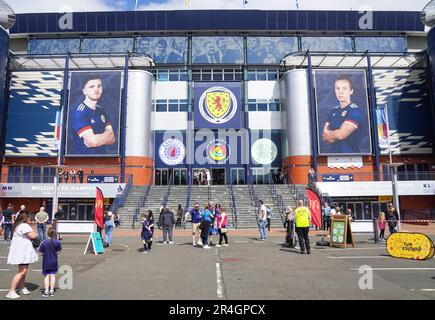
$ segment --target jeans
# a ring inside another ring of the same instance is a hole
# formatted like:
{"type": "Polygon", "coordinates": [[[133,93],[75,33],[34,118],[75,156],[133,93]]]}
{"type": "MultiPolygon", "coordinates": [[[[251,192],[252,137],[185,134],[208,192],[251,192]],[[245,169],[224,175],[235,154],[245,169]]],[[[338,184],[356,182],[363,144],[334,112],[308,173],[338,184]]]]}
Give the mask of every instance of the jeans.
{"type": "Polygon", "coordinates": [[[112,234],[113,230],[115,227],[113,221],[110,221],[105,223],[105,233],[106,243],[108,243],[110,245],[112,242],[112,234]]]}
{"type": "Polygon", "coordinates": [[[38,223],[37,226],[38,234],[38,238],[42,241],[46,240],[46,224],[44,223],[38,223]]]}
{"type": "Polygon", "coordinates": [[[267,234],[266,232],[267,220],[259,220],[258,223],[258,225],[260,233],[260,239],[264,239],[265,241],[267,234]]]}
{"type": "Polygon", "coordinates": [[[4,238],[5,242],[7,240],[11,240],[11,238],[9,236],[11,232],[12,226],[12,224],[6,223],[3,224],[4,234],[4,238]]]}
{"type": "Polygon", "coordinates": [[[168,237],[168,233],[169,235],[169,241],[172,242],[173,240],[173,227],[171,226],[167,227],[163,226],[163,242],[166,242],[168,237]]]}
{"type": "Polygon", "coordinates": [[[310,252],[310,244],[308,235],[309,231],[309,227],[304,228],[300,228],[296,227],[296,232],[298,236],[299,242],[301,248],[301,252],[304,252],[306,248],[307,252],[310,252]]]}

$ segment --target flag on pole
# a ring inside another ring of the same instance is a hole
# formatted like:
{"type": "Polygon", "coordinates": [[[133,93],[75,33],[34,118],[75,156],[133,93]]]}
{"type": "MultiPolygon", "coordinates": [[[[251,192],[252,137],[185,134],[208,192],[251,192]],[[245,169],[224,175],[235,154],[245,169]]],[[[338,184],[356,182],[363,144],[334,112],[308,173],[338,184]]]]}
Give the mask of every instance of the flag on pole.
{"type": "Polygon", "coordinates": [[[104,197],[102,192],[97,186],[96,191],[96,196],[94,210],[94,222],[101,228],[103,227],[104,221],[103,223],[104,205],[104,197]]]}
{"type": "Polygon", "coordinates": [[[307,187],[306,191],[308,202],[309,209],[311,213],[311,224],[313,224],[319,227],[320,228],[322,227],[321,202],[319,196],[312,189],[308,188],[307,187]]]}
{"type": "Polygon", "coordinates": [[[298,0],[296,0],[296,7],[299,11],[299,5],[298,0]]]}
{"type": "Polygon", "coordinates": [[[191,0],[185,0],[186,7],[187,6],[191,6],[191,0]]]}
{"type": "Polygon", "coordinates": [[[135,3],[135,11],[137,11],[138,5],[138,0],[136,0],[135,3]]]}
{"type": "Polygon", "coordinates": [[[386,107],[376,108],[377,123],[377,127],[379,144],[381,148],[388,148],[389,146],[389,137],[388,118],[387,109],[386,107]]]}
{"type": "Polygon", "coordinates": [[[56,112],[56,116],[54,132],[54,143],[55,147],[59,150],[60,149],[61,135],[62,125],[61,127],[62,113],[62,112],[63,109],[56,112]]]}

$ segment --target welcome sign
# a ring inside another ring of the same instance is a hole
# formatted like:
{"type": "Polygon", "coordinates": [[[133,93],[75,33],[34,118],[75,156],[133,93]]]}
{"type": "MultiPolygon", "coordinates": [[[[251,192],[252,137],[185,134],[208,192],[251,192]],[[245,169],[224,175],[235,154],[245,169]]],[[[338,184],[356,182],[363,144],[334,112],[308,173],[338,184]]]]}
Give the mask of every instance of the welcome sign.
{"type": "Polygon", "coordinates": [[[232,128],[236,129],[242,127],[241,84],[240,82],[196,82],[194,86],[195,110],[194,115],[195,129],[208,128],[216,129],[223,128],[232,128]]]}

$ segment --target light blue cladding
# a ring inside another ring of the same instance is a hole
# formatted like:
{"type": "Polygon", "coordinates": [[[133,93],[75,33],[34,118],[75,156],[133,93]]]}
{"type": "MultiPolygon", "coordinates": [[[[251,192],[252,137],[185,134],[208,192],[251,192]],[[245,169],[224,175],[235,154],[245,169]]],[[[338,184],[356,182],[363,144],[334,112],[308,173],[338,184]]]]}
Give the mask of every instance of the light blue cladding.
{"type": "Polygon", "coordinates": [[[28,45],[28,53],[33,54],[50,54],[73,53],[80,53],[80,39],[30,39],[28,45]]]}
{"type": "MultiPolygon", "coordinates": [[[[392,154],[432,154],[432,145],[431,132],[433,125],[430,110],[431,106],[426,85],[426,74],[425,70],[388,69],[386,70],[373,70],[374,79],[376,90],[377,105],[379,109],[386,106],[388,111],[389,133],[390,143],[392,154]]],[[[380,149],[382,154],[389,154],[388,147],[384,147],[380,149]]]]}
{"type": "Polygon", "coordinates": [[[155,63],[180,63],[184,64],[187,63],[188,41],[188,37],[137,37],[136,51],[139,53],[144,53],[148,55],[153,59],[155,63]]]}
{"type": "Polygon", "coordinates": [[[119,53],[123,53],[127,51],[133,52],[133,38],[85,38],[82,42],[82,53],[106,53],[110,52],[119,53]]]}
{"type": "Polygon", "coordinates": [[[355,37],[355,50],[358,52],[363,52],[367,51],[374,52],[406,52],[407,48],[406,47],[406,37],[355,37]]]}
{"type": "Polygon", "coordinates": [[[40,72],[15,72],[11,73],[10,95],[8,110],[8,114],[5,155],[8,156],[18,156],[49,157],[58,155],[54,140],[56,120],[56,113],[60,111],[60,106],[61,94],[63,83],[63,72],[59,71],[53,72],[42,71],[40,72]]]}
{"type": "Polygon", "coordinates": [[[243,37],[230,37],[214,36],[212,37],[193,37],[192,42],[192,53],[193,63],[200,64],[243,64],[244,62],[243,37]]]}
{"type": "Polygon", "coordinates": [[[282,59],[289,53],[293,52],[298,51],[298,37],[247,37],[247,44],[248,64],[279,64],[282,59]]]}
{"type": "Polygon", "coordinates": [[[313,51],[319,51],[342,52],[352,52],[352,41],[350,37],[302,37],[301,41],[302,43],[302,50],[304,51],[308,50],[313,51]]]}

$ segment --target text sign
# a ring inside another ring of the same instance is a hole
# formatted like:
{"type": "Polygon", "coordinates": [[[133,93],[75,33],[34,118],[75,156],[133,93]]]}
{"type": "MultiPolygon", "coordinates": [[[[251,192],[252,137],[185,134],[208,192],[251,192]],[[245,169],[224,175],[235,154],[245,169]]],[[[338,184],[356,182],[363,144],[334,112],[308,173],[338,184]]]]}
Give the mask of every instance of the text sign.
{"type": "Polygon", "coordinates": [[[393,233],[387,240],[387,251],[389,255],[396,258],[400,258],[414,260],[426,260],[432,258],[434,255],[434,244],[432,240],[427,236],[423,234],[417,233],[393,233]]]}

